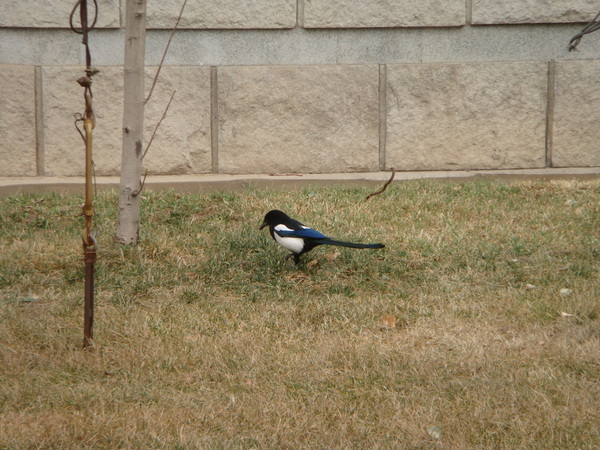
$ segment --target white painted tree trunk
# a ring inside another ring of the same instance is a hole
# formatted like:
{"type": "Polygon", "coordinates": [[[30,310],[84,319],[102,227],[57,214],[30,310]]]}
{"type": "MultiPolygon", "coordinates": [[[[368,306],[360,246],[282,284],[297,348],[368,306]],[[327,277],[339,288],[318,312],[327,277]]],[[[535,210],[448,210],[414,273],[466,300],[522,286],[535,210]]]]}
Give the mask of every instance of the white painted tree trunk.
{"type": "Polygon", "coordinates": [[[126,245],[137,245],[139,233],[139,221],[141,180],[143,153],[143,135],[145,100],[144,78],[145,60],[146,8],[146,0],[126,0],[126,30],[124,60],[124,100],[122,158],[118,218],[115,236],[116,242],[126,245]]]}

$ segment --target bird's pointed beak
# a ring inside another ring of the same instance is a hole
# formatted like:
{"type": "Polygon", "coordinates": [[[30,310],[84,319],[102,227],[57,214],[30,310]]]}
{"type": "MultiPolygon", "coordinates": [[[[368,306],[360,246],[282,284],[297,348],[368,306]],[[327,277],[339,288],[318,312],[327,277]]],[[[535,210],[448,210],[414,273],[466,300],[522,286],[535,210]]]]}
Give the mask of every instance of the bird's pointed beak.
{"type": "Polygon", "coordinates": [[[260,227],[261,228],[258,228],[262,230],[264,227],[268,226],[268,224],[265,220],[260,227]]]}

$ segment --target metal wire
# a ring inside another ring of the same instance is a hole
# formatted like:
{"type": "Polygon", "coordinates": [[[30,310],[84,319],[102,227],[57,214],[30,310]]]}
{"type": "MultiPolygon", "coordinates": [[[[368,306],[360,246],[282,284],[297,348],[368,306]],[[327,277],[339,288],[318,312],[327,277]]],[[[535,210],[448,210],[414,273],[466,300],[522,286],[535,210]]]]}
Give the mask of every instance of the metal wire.
{"type": "MultiPolygon", "coordinates": [[[[70,25],[71,30],[78,34],[84,34],[82,26],[82,31],[78,31],[75,27],[73,23],[73,18],[78,7],[82,4],[83,0],[78,0],[71,11],[69,19],[70,25]]],[[[98,9],[97,0],[93,0],[94,5],[95,9],[94,19],[91,25],[86,27],[88,31],[94,28],[96,24],[98,15],[98,9]]],[[[87,15],[85,23],[87,26],[87,15]]],[[[83,20],[81,23],[84,24],[83,20]]]]}
{"type": "Polygon", "coordinates": [[[69,19],[70,26],[73,31],[78,34],[82,34],[82,42],[86,50],[86,66],[88,70],[91,68],[91,55],[88,43],[88,31],[94,28],[97,22],[98,10],[97,0],[93,0],[95,8],[94,18],[90,27],[88,21],[87,0],[78,0],[72,10],[69,19]],[[78,6],[80,11],[80,15],[81,31],[78,31],[73,24],[73,19],[78,6]]]}
{"type": "Polygon", "coordinates": [[[583,30],[572,37],[569,43],[569,51],[576,50],[576,47],[580,44],[581,39],[584,35],[589,34],[600,29],[600,12],[582,29],[583,30]]]}

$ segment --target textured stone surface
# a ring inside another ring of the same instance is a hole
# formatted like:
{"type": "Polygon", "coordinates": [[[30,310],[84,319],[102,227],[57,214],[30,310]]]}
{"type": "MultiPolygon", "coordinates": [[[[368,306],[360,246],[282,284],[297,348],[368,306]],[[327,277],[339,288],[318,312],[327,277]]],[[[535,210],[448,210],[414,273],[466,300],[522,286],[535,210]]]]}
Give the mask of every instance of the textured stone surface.
{"type": "Polygon", "coordinates": [[[367,1],[331,0],[304,0],[303,26],[309,28],[353,28],[392,27],[459,26],[465,24],[465,0],[449,0],[445,1],[435,0],[412,1],[408,0],[377,0],[367,1]]]}
{"type": "Polygon", "coordinates": [[[544,167],[545,161],[545,138],[547,75],[547,64],[540,62],[527,63],[484,63],[397,65],[387,66],[387,142],[386,146],[387,166],[402,170],[485,169],[528,168],[544,167]]]}
{"type": "MultiPolygon", "coordinates": [[[[69,28],[69,16],[75,3],[73,0],[39,0],[21,1],[3,0],[1,4],[0,27],[58,28],[69,28]]],[[[98,18],[96,28],[114,28],[120,26],[120,19],[119,0],[98,0],[98,18]]],[[[88,16],[91,24],[94,12],[93,3],[88,1],[88,16]]],[[[76,12],[74,24],[79,25],[79,13],[76,12]]]]}
{"type": "MultiPolygon", "coordinates": [[[[576,60],[600,59],[600,31],[584,37],[576,52],[568,52],[569,38],[582,30],[582,24],[515,25],[513,26],[494,25],[482,26],[412,28],[312,29],[297,28],[285,30],[181,30],[175,35],[166,60],[166,65],[192,66],[197,65],[227,66],[270,65],[380,64],[438,62],[576,60]]],[[[0,63],[24,65],[84,65],[85,59],[79,37],[69,30],[57,29],[14,29],[0,28],[0,63]]],[[[91,38],[94,64],[104,66],[123,65],[124,31],[115,29],[93,33],[91,38]]],[[[146,63],[151,66],[160,63],[170,30],[148,30],[146,38],[146,63]]]]}
{"type": "MultiPolygon", "coordinates": [[[[70,30],[59,29],[0,28],[0,63],[20,65],[76,65],[80,63],[85,64],[85,58],[82,50],[81,37],[70,30]]],[[[94,47],[99,46],[96,41],[94,47]]],[[[121,65],[123,59],[121,51],[121,65]]]]}
{"type": "Polygon", "coordinates": [[[293,67],[238,67],[218,68],[219,110],[219,170],[225,173],[354,172],[377,170],[379,157],[378,136],[378,66],[297,66],[293,67]]]}
{"type": "MultiPolygon", "coordinates": [[[[166,118],[161,124],[143,166],[153,173],[169,174],[178,173],[204,173],[211,169],[210,124],[210,69],[203,67],[164,67],[151,100],[146,107],[144,139],[148,141],[167,104],[173,90],[177,91],[166,118]]],[[[80,67],[43,67],[44,89],[45,167],[48,176],[70,176],[83,174],[83,143],[73,126],[73,113],[83,111],[83,90],[75,81],[82,73],[80,67]]],[[[123,101],[123,76],[121,67],[100,67],[101,73],[95,76],[93,85],[94,103],[97,124],[93,134],[95,170],[97,175],[116,175],[120,171],[123,101]]],[[[156,68],[147,68],[146,89],[149,89],[156,68]]]]}
{"type": "MultiPolygon", "coordinates": [[[[178,28],[225,29],[272,28],[293,28],[296,23],[296,0],[203,0],[188,2],[178,28]]],[[[147,28],[173,28],[181,10],[181,2],[173,1],[165,2],[149,2],[147,8],[147,28]]]]}
{"type": "Polygon", "coordinates": [[[33,67],[0,65],[0,176],[27,176],[36,175],[35,101],[35,76],[33,67]]]}
{"type": "Polygon", "coordinates": [[[491,0],[473,0],[472,24],[509,24],[532,23],[555,23],[588,22],[594,18],[598,11],[599,5],[597,0],[509,0],[505,1],[491,0]]]}
{"type": "Polygon", "coordinates": [[[593,61],[577,61],[557,63],[553,137],[552,163],[556,167],[589,166],[600,166],[600,60],[593,61]]]}

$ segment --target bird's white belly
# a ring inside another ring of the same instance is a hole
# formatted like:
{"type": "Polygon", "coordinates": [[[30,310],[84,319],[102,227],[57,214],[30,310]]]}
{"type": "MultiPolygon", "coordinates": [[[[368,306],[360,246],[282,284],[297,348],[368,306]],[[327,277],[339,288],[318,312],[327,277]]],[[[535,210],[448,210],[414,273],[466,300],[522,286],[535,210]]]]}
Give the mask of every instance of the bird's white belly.
{"type": "Polygon", "coordinates": [[[274,234],[276,242],[277,242],[282,246],[288,250],[294,253],[300,253],[304,247],[304,243],[303,239],[294,237],[281,237],[275,232],[274,234]]]}

